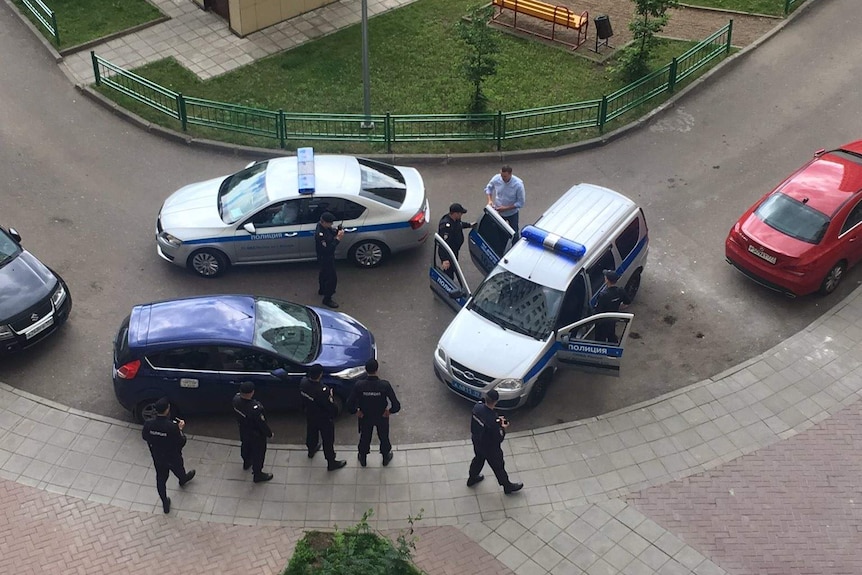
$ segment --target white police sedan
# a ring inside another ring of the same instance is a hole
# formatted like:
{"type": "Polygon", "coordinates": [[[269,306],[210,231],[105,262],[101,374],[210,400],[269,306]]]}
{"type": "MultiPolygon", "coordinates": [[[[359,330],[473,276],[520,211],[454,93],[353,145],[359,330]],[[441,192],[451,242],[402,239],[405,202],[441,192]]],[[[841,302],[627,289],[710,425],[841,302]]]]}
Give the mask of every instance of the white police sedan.
{"type": "Polygon", "coordinates": [[[422,177],[416,169],[350,156],[318,155],[310,162],[298,161],[296,157],[282,157],[253,163],[237,173],[185,186],[168,197],[161,208],[156,225],[157,252],[164,260],[188,268],[203,277],[218,277],[231,265],[308,261],[316,259],[314,233],[322,212],[334,214],[336,224],[344,227],[345,235],[336,252],[336,258],[347,259],[362,267],[377,267],[393,253],[421,246],[429,234],[430,212],[422,177]]]}

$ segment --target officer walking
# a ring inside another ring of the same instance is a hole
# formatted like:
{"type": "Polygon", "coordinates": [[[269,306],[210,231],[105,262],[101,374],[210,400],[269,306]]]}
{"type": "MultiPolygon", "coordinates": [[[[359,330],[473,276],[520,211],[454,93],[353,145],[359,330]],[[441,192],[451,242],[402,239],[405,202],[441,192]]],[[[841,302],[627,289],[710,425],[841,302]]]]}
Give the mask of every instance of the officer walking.
{"type": "Polygon", "coordinates": [[[344,234],[343,230],[340,225],[337,230],[333,229],[334,215],[329,212],[323,212],[317,225],[315,233],[315,243],[317,259],[320,266],[319,275],[319,295],[323,295],[323,304],[331,308],[338,308],[339,306],[332,297],[336,291],[337,283],[337,277],[335,265],[335,251],[344,234]]]}
{"type": "Polygon", "coordinates": [[[503,416],[497,416],[494,410],[500,395],[493,389],[488,391],[483,402],[478,402],[472,410],[471,433],[474,450],[474,457],[470,465],[467,486],[471,487],[482,481],[485,477],[481,473],[486,461],[493,471],[505,494],[511,494],[523,489],[523,483],[514,483],[510,481],[505,469],[502,449],[501,445],[506,433],[509,422],[503,416]]]}
{"type": "Polygon", "coordinates": [[[362,467],[366,466],[373,430],[377,429],[383,466],[387,466],[393,458],[392,447],[389,437],[389,416],[400,411],[401,406],[389,381],[381,379],[377,374],[379,367],[378,361],[372,358],[367,361],[365,365],[367,376],[356,384],[348,399],[347,408],[350,412],[358,414],[358,423],[360,434],[360,438],[358,446],[358,459],[362,467]]]}
{"type": "Polygon", "coordinates": [[[319,363],[308,367],[307,376],[303,378],[300,384],[300,391],[306,414],[307,424],[307,432],[306,443],[308,450],[308,457],[313,458],[316,453],[322,446],[327,463],[327,471],[333,471],[346,466],[346,461],[336,459],[336,454],[334,448],[334,418],[337,414],[337,407],[334,402],[333,389],[322,383],[323,368],[319,363]]]}
{"type": "MultiPolygon", "coordinates": [[[[616,284],[620,276],[615,270],[603,270],[605,288],[597,296],[596,313],[613,312],[618,312],[632,302],[627,292],[616,284]]],[[[596,326],[596,340],[616,344],[619,342],[616,334],[616,320],[600,320],[596,326]]]]}
{"type": "Polygon", "coordinates": [[[245,381],[240,384],[240,392],[235,395],[232,401],[234,413],[239,427],[241,446],[241,454],[244,470],[252,469],[254,483],[266,482],[273,478],[273,474],[263,472],[268,439],[273,437],[273,433],[267,423],[263,406],[259,401],[253,399],[255,391],[254,383],[250,381],[245,381]]]}
{"type": "MultiPolygon", "coordinates": [[[[452,203],[449,208],[449,212],[441,218],[438,227],[438,233],[443,239],[452,251],[457,261],[459,255],[459,251],[463,244],[464,239],[463,230],[474,227],[476,223],[466,222],[462,221],[462,216],[468,211],[459,203],[452,203]]],[[[442,247],[438,251],[441,266],[447,276],[454,279],[455,272],[449,255],[442,247]]]]}
{"type": "Polygon", "coordinates": [[[170,404],[167,398],[161,398],[154,405],[157,415],[154,419],[144,423],[142,431],[142,437],[148,444],[153,460],[156,473],[157,491],[162,502],[164,513],[169,513],[171,508],[171,499],[167,496],[166,485],[170,473],[173,472],[179,481],[179,486],[183,487],[194,478],[196,471],[192,470],[186,472],[182,455],[182,450],[187,441],[184,433],[185,421],[177,418],[169,419],[170,404]]]}

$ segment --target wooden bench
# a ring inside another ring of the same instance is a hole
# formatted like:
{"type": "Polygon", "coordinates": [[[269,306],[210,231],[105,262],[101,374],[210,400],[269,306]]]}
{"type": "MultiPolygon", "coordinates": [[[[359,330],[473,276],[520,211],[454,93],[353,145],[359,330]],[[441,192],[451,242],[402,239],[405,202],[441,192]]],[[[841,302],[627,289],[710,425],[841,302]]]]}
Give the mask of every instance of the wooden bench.
{"type": "Polygon", "coordinates": [[[541,0],[492,0],[492,4],[498,8],[498,12],[493,18],[494,22],[531,34],[567,45],[576,49],[586,41],[589,19],[588,11],[577,14],[571,11],[568,7],[550,4],[541,0]],[[552,24],[550,36],[537,31],[518,27],[518,14],[530,16],[552,24]],[[574,43],[559,38],[555,32],[558,25],[564,28],[575,30],[577,35],[574,43]],[[509,24],[498,19],[505,9],[513,12],[513,23],[509,24]]]}

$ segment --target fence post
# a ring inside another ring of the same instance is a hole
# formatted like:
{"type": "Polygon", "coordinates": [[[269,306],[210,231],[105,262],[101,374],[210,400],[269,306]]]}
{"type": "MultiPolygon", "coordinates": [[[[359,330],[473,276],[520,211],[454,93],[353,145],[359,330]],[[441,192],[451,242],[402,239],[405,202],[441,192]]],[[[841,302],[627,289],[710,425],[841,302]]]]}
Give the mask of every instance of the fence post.
{"type": "Polygon", "coordinates": [[[392,154],[392,146],[394,130],[394,121],[391,116],[391,112],[387,111],[385,115],[384,124],[384,133],[385,145],[387,154],[392,154]]]}
{"type": "Polygon", "coordinates": [[[286,146],[286,122],[283,108],[278,110],[277,125],[277,129],[280,146],[283,150],[286,146]]]}
{"type": "Polygon", "coordinates": [[[93,66],[95,82],[96,86],[100,86],[101,81],[99,68],[98,63],[98,58],[92,49],[90,52],[93,66]]]}
{"type": "Polygon", "coordinates": [[[184,96],[180,93],[178,93],[176,98],[178,110],[179,118],[181,122],[182,129],[184,132],[187,131],[187,119],[185,103],[184,96]]]}
{"type": "Polygon", "coordinates": [[[498,153],[502,148],[502,142],[505,137],[505,119],[503,115],[502,111],[498,111],[495,123],[496,124],[495,129],[497,149],[498,153]]]}
{"type": "Polygon", "coordinates": [[[791,0],[785,0],[784,13],[785,17],[786,16],[788,15],[791,2],[791,0]]]}
{"type": "Polygon", "coordinates": [[[727,41],[725,51],[726,55],[730,53],[731,48],[731,44],[733,24],[733,19],[730,19],[728,25],[727,37],[727,41]]]}
{"type": "Polygon", "coordinates": [[[58,49],[60,45],[60,40],[59,29],[57,25],[56,13],[52,11],[51,15],[54,34],[55,39],[58,49]]]}
{"type": "Polygon", "coordinates": [[[598,115],[598,125],[600,133],[603,133],[605,123],[606,123],[608,100],[607,95],[603,95],[599,108],[598,115]]]}
{"type": "Polygon", "coordinates": [[[676,80],[678,62],[676,57],[673,57],[670,64],[668,84],[668,92],[673,93],[674,91],[676,80]]]}

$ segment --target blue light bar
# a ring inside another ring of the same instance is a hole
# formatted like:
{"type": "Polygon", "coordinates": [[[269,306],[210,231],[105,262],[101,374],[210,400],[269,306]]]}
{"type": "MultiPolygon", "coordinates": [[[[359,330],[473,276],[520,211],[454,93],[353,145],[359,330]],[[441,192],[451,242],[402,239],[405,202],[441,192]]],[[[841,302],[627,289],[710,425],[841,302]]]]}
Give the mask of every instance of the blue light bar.
{"type": "Polygon", "coordinates": [[[583,245],[555,234],[546,231],[531,225],[527,225],[521,231],[521,236],[530,243],[541,246],[554,252],[573,260],[577,260],[583,257],[586,253],[586,249],[583,245]]]}

